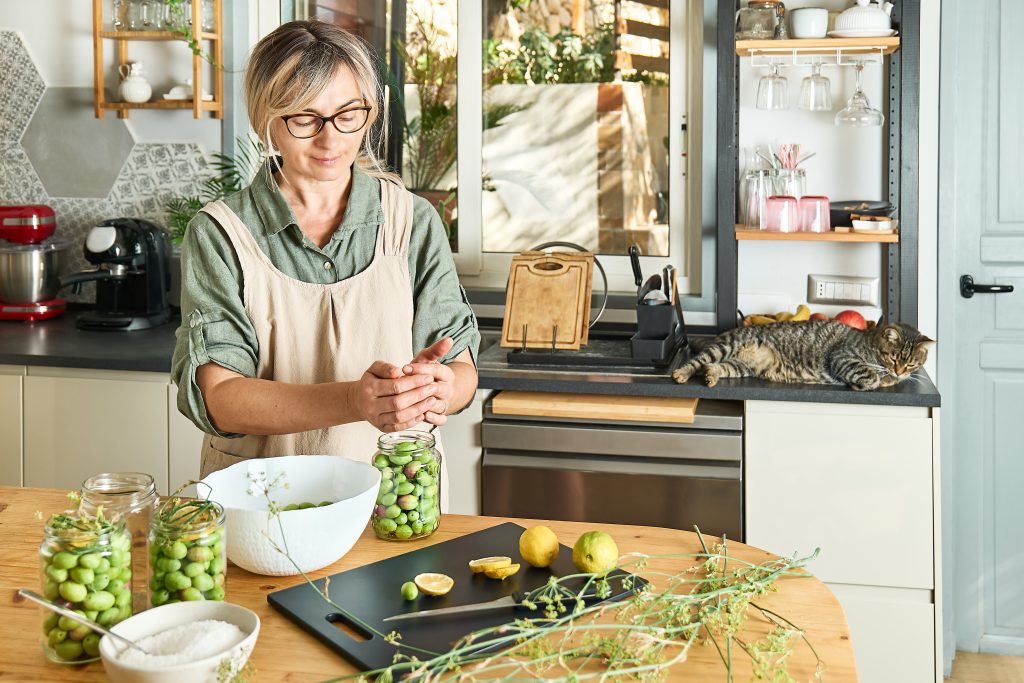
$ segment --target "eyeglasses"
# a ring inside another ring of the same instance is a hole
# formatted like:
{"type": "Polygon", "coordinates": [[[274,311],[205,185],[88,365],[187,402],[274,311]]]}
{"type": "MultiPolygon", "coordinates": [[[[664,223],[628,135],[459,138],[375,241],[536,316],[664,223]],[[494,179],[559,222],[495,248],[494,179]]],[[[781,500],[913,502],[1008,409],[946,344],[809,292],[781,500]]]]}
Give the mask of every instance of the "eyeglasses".
{"type": "Polygon", "coordinates": [[[372,105],[363,105],[342,110],[329,117],[324,117],[307,113],[283,116],[281,118],[285,123],[289,133],[294,137],[300,139],[306,139],[314,137],[319,134],[327,122],[331,122],[337,131],[344,134],[356,133],[366,125],[372,105]]]}

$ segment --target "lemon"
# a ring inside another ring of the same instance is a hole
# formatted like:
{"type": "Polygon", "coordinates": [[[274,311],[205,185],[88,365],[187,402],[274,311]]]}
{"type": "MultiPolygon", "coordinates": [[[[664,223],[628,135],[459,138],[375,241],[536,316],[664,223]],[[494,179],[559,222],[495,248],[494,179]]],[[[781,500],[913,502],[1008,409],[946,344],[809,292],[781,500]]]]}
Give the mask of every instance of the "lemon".
{"type": "Polygon", "coordinates": [[[485,575],[490,578],[503,580],[508,577],[516,573],[520,568],[521,564],[512,564],[507,566],[485,570],[485,575]]]}
{"type": "Polygon", "coordinates": [[[535,567],[548,567],[557,558],[560,548],[558,539],[554,532],[547,526],[540,525],[531,527],[524,531],[520,538],[519,545],[519,550],[522,557],[526,562],[535,567]]]}
{"type": "Polygon", "coordinates": [[[579,571],[589,573],[604,573],[615,567],[619,554],[617,546],[613,538],[604,531],[590,531],[581,535],[574,545],[573,552],[573,564],[579,571]]]}
{"type": "Polygon", "coordinates": [[[435,596],[445,595],[450,591],[454,584],[454,580],[449,576],[437,573],[423,573],[416,576],[414,579],[415,586],[426,595],[435,596]]]}
{"type": "Polygon", "coordinates": [[[510,557],[502,556],[496,556],[492,557],[486,557],[469,561],[469,566],[473,573],[482,573],[488,570],[509,566],[512,562],[510,557]]]}

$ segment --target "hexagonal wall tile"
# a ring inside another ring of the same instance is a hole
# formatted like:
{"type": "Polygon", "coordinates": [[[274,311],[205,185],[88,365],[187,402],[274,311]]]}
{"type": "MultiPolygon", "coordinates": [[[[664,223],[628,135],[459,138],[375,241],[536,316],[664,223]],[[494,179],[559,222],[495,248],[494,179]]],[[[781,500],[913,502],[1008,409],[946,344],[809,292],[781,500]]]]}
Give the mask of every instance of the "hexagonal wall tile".
{"type": "Polygon", "coordinates": [[[109,198],[121,214],[146,218],[161,224],[166,218],[164,206],[169,199],[180,196],[197,196],[202,194],[203,183],[211,174],[200,145],[184,143],[149,143],[136,145],[115,182],[109,198]]]}
{"type": "Polygon", "coordinates": [[[21,38],[13,31],[0,31],[0,92],[4,93],[0,101],[0,141],[19,141],[45,89],[45,85],[37,69],[31,60],[21,38]]]}
{"type": "MultiPolygon", "coordinates": [[[[57,236],[72,243],[63,262],[69,273],[96,267],[85,260],[83,250],[84,240],[90,229],[105,220],[116,216],[115,210],[109,199],[57,198],[50,198],[48,204],[55,210],[57,221],[57,236]]],[[[71,301],[95,302],[95,285],[91,281],[82,285],[78,294],[69,288],[61,291],[61,296],[71,301]]]]}
{"type": "Polygon", "coordinates": [[[17,142],[0,142],[0,203],[7,204],[34,204],[47,202],[47,194],[34,169],[24,151],[17,142]]]}
{"type": "Polygon", "coordinates": [[[47,88],[22,138],[22,144],[49,196],[106,198],[134,145],[133,138],[122,120],[112,116],[96,120],[93,109],[93,92],[91,88],[47,88]]]}

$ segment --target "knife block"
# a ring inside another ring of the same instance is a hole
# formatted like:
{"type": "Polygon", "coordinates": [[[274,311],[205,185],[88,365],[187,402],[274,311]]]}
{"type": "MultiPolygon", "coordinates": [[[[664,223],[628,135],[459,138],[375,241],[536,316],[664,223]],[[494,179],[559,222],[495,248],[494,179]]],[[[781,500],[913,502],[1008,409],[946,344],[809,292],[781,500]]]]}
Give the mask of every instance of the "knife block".
{"type": "Polygon", "coordinates": [[[674,305],[652,305],[638,304],[636,308],[637,322],[637,332],[631,339],[632,357],[636,359],[648,359],[656,363],[667,363],[675,349],[679,340],[677,329],[681,321],[674,305]]]}

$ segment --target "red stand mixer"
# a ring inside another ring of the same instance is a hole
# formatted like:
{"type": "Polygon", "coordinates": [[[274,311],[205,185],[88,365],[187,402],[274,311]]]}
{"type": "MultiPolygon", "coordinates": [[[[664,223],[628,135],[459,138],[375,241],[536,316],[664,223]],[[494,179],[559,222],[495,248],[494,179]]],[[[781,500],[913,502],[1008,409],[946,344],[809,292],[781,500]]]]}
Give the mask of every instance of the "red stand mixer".
{"type": "Polygon", "coordinates": [[[53,209],[44,205],[25,205],[21,206],[0,206],[0,320],[13,320],[32,321],[52,318],[62,314],[66,308],[66,302],[55,295],[60,288],[61,258],[71,244],[52,238],[56,227],[56,218],[53,209]]]}

